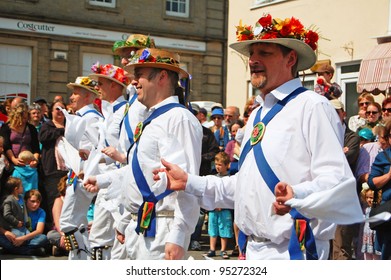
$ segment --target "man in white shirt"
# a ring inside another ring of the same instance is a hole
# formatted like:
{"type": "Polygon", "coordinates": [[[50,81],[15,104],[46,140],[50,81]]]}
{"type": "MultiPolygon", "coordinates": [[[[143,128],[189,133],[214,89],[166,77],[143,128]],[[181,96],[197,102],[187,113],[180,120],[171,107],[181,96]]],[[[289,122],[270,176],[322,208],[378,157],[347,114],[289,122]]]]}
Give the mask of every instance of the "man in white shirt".
{"type": "Polygon", "coordinates": [[[240,170],[235,176],[220,178],[212,176],[200,177],[184,172],[175,165],[163,160],[166,169],[154,170],[155,181],[162,177],[161,173],[165,172],[164,180],[169,179],[169,189],[174,190],[185,190],[186,193],[198,195],[201,200],[201,206],[207,210],[217,208],[235,208],[235,222],[241,231],[247,238],[247,245],[242,247],[246,252],[246,259],[327,259],[329,254],[329,240],[334,238],[335,224],[349,224],[362,221],[362,214],[357,196],[355,179],[350,169],[342,149],[343,141],[343,130],[335,110],[326,98],[302,87],[301,82],[297,77],[298,71],[310,68],[316,61],[315,50],[317,46],[318,34],[303,27],[299,20],[293,18],[284,20],[272,19],[271,15],[265,15],[257,22],[253,31],[251,26],[237,26],[237,42],[229,46],[235,50],[248,57],[251,74],[251,84],[262,92],[257,98],[261,105],[252,112],[245,133],[241,151],[240,170]]]}
{"type": "Polygon", "coordinates": [[[117,228],[121,232],[125,232],[125,243],[129,259],[183,259],[199,216],[199,206],[195,196],[184,193],[165,193],[167,186],[165,180],[154,182],[152,170],[161,167],[160,158],[167,157],[192,174],[198,174],[201,160],[201,152],[202,130],[200,123],[191,112],[179,104],[175,93],[183,90],[178,87],[178,79],[190,77],[188,73],[179,67],[180,63],[178,55],[158,49],[144,49],[137,52],[125,69],[130,73],[134,72],[138,97],[139,101],[146,106],[147,119],[144,123],[139,125],[135,132],[135,143],[128,153],[128,165],[116,171],[88,178],[85,183],[85,189],[93,192],[111,185],[120,185],[112,182],[123,182],[122,187],[125,209],[128,215],[124,215],[122,224],[117,228]]]}
{"type": "MultiPolygon", "coordinates": [[[[93,66],[94,73],[88,76],[97,81],[96,89],[100,94],[102,101],[102,112],[104,120],[100,128],[99,143],[98,150],[102,152],[103,163],[99,164],[99,172],[102,174],[111,170],[115,170],[120,166],[110,156],[105,154],[105,151],[118,147],[121,124],[123,120],[127,102],[124,97],[124,94],[129,81],[122,68],[110,64],[93,66]]],[[[92,259],[96,260],[103,259],[112,259],[112,248],[114,252],[113,258],[120,258],[125,255],[125,248],[121,243],[117,242],[114,224],[114,218],[122,214],[121,210],[122,206],[118,199],[107,199],[107,189],[103,189],[98,194],[95,202],[94,215],[94,220],[90,232],[89,238],[91,247],[92,259]]]]}
{"type": "MultiPolygon", "coordinates": [[[[69,259],[88,259],[89,245],[87,241],[87,212],[94,195],[85,191],[78,173],[86,168],[84,161],[88,159],[89,152],[97,148],[99,133],[96,124],[102,120],[102,116],[95,108],[93,104],[94,99],[98,96],[98,92],[95,90],[96,82],[87,77],[78,77],[74,83],[67,84],[68,88],[72,89],[72,93],[70,97],[70,106],[76,114],[77,122],[71,123],[67,121],[66,126],[65,137],[74,148],[79,151],[80,159],[80,170],[70,170],[69,173],[68,185],[60,218],[60,230],[65,233],[67,245],[70,252],[69,259]],[[76,126],[81,128],[73,133],[68,133],[68,131],[76,126]],[[78,134],[82,134],[80,138],[78,134]]],[[[68,166],[70,162],[65,162],[68,166]]]]}

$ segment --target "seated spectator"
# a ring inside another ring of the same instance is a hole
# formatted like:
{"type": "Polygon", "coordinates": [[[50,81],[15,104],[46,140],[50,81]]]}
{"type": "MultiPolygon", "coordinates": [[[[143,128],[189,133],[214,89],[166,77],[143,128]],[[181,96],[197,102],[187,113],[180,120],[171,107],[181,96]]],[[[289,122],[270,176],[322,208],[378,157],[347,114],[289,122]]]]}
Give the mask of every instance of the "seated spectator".
{"type": "Polygon", "coordinates": [[[58,191],[60,195],[55,199],[52,209],[52,214],[54,226],[52,230],[47,233],[47,237],[49,241],[50,245],[52,245],[52,255],[57,256],[66,255],[67,253],[65,245],[65,237],[64,233],[60,231],[60,224],[59,224],[63,203],[64,198],[66,193],[67,181],[67,174],[60,179],[58,186],[58,191]]]}
{"type": "Polygon", "coordinates": [[[7,189],[6,193],[8,194],[2,204],[2,213],[0,223],[0,245],[6,252],[11,254],[32,255],[37,255],[42,256],[47,254],[45,248],[48,242],[46,237],[43,233],[45,221],[45,213],[39,207],[41,197],[37,190],[32,190],[26,193],[25,197],[26,201],[25,202],[21,196],[23,192],[23,187],[20,179],[11,177],[10,176],[5,187],[7,189]]]}

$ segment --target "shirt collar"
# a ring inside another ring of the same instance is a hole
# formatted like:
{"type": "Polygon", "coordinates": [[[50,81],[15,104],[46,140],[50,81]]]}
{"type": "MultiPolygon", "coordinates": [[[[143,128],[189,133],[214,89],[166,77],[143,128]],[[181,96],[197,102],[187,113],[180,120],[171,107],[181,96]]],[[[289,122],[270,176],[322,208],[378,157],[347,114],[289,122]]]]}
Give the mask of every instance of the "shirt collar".
{"type": "Polygon", "coordinates": [[[174,103],[179,103],[179,100],[177,96],[170,96],[154,106],[152,106],[149,110],[147,109],[146,108],[147,116],[150,116],[156,109],[161,107],[167,104],[174,103]]]}
{"type": "Polygon", "coordinates": [[[86,105],[77,111],[75,112],[78,113],[81,115],[82,115],[89,110],[94,109],[96,108],[92,105],[94,104],[90,104],[86,105]]]}
{"type": "MultiPolygon", "coordinates": [[[[272,95],[275,99],[279,100],[282,100],[288,95],[298,88],[302,86],[302,84],[300,80],[300,78],[295,78],[291,80],[290,80],[273,90],[267,95],[265,96],[272,95]]],[[[256,96],[256,101],[261,104],[261,107],[263,105],[264,101],[261,95],[256,96]]]]}

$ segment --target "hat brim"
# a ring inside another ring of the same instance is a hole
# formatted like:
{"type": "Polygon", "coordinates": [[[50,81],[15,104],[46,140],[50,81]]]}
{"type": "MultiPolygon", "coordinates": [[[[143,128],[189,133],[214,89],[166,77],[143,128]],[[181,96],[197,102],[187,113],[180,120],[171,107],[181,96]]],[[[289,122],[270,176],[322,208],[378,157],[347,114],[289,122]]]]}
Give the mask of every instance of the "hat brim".
{"type": "MultiPolygon", "coordinates": [[[[137,50],[142,48],[146,48],[145,47],[129,46],[125,46],[123,47],[119,47],[113,52],[115,56],[116,55],[121,56],[125,56],[126,52],[128,52],[132,50],[137,50]]],[[[129,56],[129,53],[128,54],[129,56]]]]}
{"type": "Polygon", "coordinates": [[[309,45],[304,42],[297,39],[287,38],[276,38],[272,39],[252,40],[241,41],[233,43],[228,46],[242,54],[248,57],[250,56],[249,49],[250,45],[258,43],[270,43],[282,45],[288,48],[292,49],[296,51],[298,56],[298,61],[297,70],[302,71],[306,70],[312,67],[316,63],[317,58],[315,53],[309,45]]]}
{"type": "Polygon", "coordinates": [[[178,67],[170,65],[170,64],[155,62],[146,62],[142,63],[139,63],[129,64],[125,66],[124,67],[125,70],[130,73],[133,73],[136,68],[157,68],[169,70],[178,73],[180,79],[187,78],[189,77],[189,73],[188,73],[184,70],[178,67]]]}
{"type": "Polygon", "coordinates": [[[100,77],[108,79],[117,83],[125,88],[128,86],[126,85],[125,84],[120,82],[114,78],[101,74],[91,74],[87,77],[89,77],[96,80],[100,77]]]}
{"type": "Polygon", "coordinates": [[[83,88],[91,92],[96,95],[98,95],[100,94],[96,91],[92,90],[86,86],[81,85],[74,83],[68,83],[67,86],[68,88],[73,90],[76,87],[83,88]]]}

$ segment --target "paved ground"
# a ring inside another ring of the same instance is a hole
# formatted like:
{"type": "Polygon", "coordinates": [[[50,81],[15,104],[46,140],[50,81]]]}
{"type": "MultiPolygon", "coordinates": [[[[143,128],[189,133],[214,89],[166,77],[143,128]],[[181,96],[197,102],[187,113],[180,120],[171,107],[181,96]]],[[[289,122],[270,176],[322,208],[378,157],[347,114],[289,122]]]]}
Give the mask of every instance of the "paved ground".
{"type": "MultiPolygon", "coordinates": [[[[35,260],[66,260],[67,258],[66,256],[56,257],[50,255],[42,257],[43,256],[22,256],[18,255],[0,254],[0,260],[30,260],[28,259],[35,260]]],[[[202,247],[202,251],[189,251],[190,256],[197,260],[203,260],[205,259],[203,255],[204,254],[209,250],[209,237],[205,228],[204,226],[201,240],[200,243],[202,247]]],[[[229,240],[229,242],[227,250],[228,254],[230,255],[234,247],[234,240],[233,238],[229,240]]],[[[216,254],[217,256],[212,258],[212,259],[217,260],[223,260],[220,256],[220,251],[218,250],[217,249],[216,254]]],[[[238,258],[236,257],[231,257],[232,260],[236,260],[238,258]]],[[[220,248],[220,245],[218,241],[217,248],[220,248]]]]}

